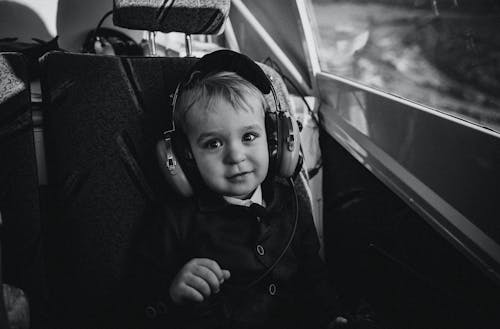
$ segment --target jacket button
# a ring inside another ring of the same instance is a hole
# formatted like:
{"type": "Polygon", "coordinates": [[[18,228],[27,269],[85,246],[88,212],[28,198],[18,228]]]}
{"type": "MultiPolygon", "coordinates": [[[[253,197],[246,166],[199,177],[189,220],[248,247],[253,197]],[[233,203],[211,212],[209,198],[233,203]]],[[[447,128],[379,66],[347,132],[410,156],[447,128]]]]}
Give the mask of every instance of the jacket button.
{"type": "Polygon", "coordinates": [[[152,306],[147,306],[145,309],[145,313],[147,318],[152,319],[156,318],[157,314],[157,313],[156,309],[152,306]]]}
{"type": "Polygon", "coordinates": [[[269,293],[272,297],[273,296],[276,294],[277,288],[275,284],[273,283],[271,283],[268,288],[269,293]]]}
{"type": "Polygon", "coordinates": [[[257,248],[257,253],[261,256],[263,256],[265,253],[265,251],[263,247],[261,247],[263,246],[259,244],[258,246],[257,244],[256,250],[257,248]]]}
{"type": "Polygon", "coordinates": [[[167,312],[167,307],[164,302],[161,302],[161,301],[157,303],[156,308],[159,314],[166,314],[167,312]]]}

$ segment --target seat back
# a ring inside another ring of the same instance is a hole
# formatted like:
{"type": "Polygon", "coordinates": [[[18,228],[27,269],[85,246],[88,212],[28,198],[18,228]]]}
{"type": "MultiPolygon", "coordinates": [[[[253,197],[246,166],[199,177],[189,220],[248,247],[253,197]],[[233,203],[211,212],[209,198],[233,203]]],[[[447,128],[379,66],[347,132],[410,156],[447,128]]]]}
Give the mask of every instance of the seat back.
{"type": "Polygon", "coordinates": [[[95,314],[103,313],[118,289],[127,255],[135,233],[147,220],[158,199],[168,194],[157,165],[154,149],[155,142],[161,137],[162,125],[170,121],[170,95],[174,91],[177,83],[195,59],[172,58],[120,57],[59,53],[50,53],[42,59],[43,74],[42,79],[49,182],[54,194],[52,223],[48,223],[49,265],[55,275],[49,277],[56,309],[54,313],[58,316],[62,314],[70,320],[75,316],[91,318],[95,314]]]}

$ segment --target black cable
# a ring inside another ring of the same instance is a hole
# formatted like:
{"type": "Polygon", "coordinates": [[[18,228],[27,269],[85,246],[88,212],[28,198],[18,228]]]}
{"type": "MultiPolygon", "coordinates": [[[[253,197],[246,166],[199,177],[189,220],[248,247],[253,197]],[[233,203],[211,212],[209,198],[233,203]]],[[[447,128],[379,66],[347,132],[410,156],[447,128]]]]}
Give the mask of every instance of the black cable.
{"type": "Polygon", "coordinates": [[[288,181],[292,189],[294,197],[294,212],[295,214],[293,227],[287,242],[285,246],[282,250],[280,254],[275,260],[272,265],[267,268],[263,273],[249,283],[242,287],[237,287],[226,283],[227,286],[240,291],[244,291],[249,289],[256,285],[263,279],[276,267],[290,247],[295,235],[298,224],[299,211],[298,198],[294,183],[292,178],[289,178],[288,181]]]}
{"type": "Polygon", "coordinates": [[[113,10],[111,10],[106,13],[103,16],[98,23],[96,27],[93,32],[92,36],[87,46],[87,49],[84,49],[85,52],[92,52],[96,51],[94,49],[94,45],[97,39],[97,37],[98,33],[101,28],[102,25],[106,18],[113,14],[113,10]],[[91,51],[92,50],[94,50],[95,51],[91,51]]]}
{"type": "Polygon", "coordinates": [[[250,288],[258,283],[272,271],[277,265],[283,257],[289,248],[292,242],[295,235],[298,224],[298,215],[299,211],[298,206],[298,198],[294,183],[292,178],[289,178],[288,181],[292,189],[294,197],[295,215],[293,227],[286,245],[282,250],[280,254],[276,259],[272,265],[262,274],[260,276],[245,287],[245,290],[250,288]]]}
{"type": "Polygon", "coordinates": [[[302,100],[307,108],[308,112],[311,116],[314,122],[319,126],[319,119],[318,119],[316,114],[311,108],[309,104],[306,100],[304,95],[297,86],[288,76],[284,74],[278,64],[273,60],[269,57],[267,57],[264,61],[265,64],[269,63],[272,68],[278,73],[283,80],[287,82],[291,85],[302,100]]]}
{"type": "Polygon", "coordinates": [[[299,89],[289,77],[285,75],[282,75],[282,78],[286,81],[294,88],[301,98],[306,106],[310,115],[315,123],[319,126],[319,120],[316,113],[311,109],[309,104],[306,100],[304,95],[301,93],[299,89]]]}

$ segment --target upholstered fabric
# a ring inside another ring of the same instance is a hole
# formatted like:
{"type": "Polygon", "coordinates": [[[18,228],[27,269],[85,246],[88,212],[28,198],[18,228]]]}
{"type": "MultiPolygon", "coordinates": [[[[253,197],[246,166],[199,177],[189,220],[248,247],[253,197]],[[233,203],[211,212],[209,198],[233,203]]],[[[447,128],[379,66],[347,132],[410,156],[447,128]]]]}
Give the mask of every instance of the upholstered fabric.
{"type": "Polygon", "coordinates": [[[26,295],[23,290],[7,284],[3,284],[2,287],[3,292],[2,297],[4,301],[9,323],[10,328],[26,329],[30,328],[30,314],[29,303],[26,295]]]}
{"type": "Polygon", "coordinates": [[[198,0],[114,0],[114,7],[113,20],[115,25],[131,29],[167,32],[183,32],[187,34],[215,34],[221,31],[225,20],[229,14],[230,0],[206,0],[202,1],[198,0]]]}
{"type": "MultiPolygon", "coordinates": [[[[50,184],[54,194],[54,219],[47,228],[49,245],[48,261],[53,294],[55,327],[77,318],[79,322],[69,327],[96,327],[95,314],[108,314],[107,308],[113,306],[112,299],[118,287],[134,235],[148,219],[153,207],[159,202],[168,202],[169,196],[155,156],[155,144],[163,131],[170,128],[171,100],[170,96],[184,72],[196,59],[179,58],[121,57],[55,52],[46,55],[42,61],[42,86],[45,114],[44,120],[50,184]]],[[[107,327],[103,323],[97,327],[107,327]]]]}

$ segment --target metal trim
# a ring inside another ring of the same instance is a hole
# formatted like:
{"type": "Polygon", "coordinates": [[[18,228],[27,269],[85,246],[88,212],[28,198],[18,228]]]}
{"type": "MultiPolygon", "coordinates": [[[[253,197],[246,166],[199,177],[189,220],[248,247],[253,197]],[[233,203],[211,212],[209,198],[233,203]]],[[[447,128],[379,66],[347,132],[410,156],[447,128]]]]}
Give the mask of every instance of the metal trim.
{"type": "Polygon", "coordinates": [[[308,95],[312,95],[313,91],[293,63],[274,40],[267,32],[251,12],[244,4],[241,0],[232,0],[233,8],[239,12],[248,23],[251,26],[277,59],[279,63],[283,65],[285,69],[289,72],[292,77],[308,95]]]}

